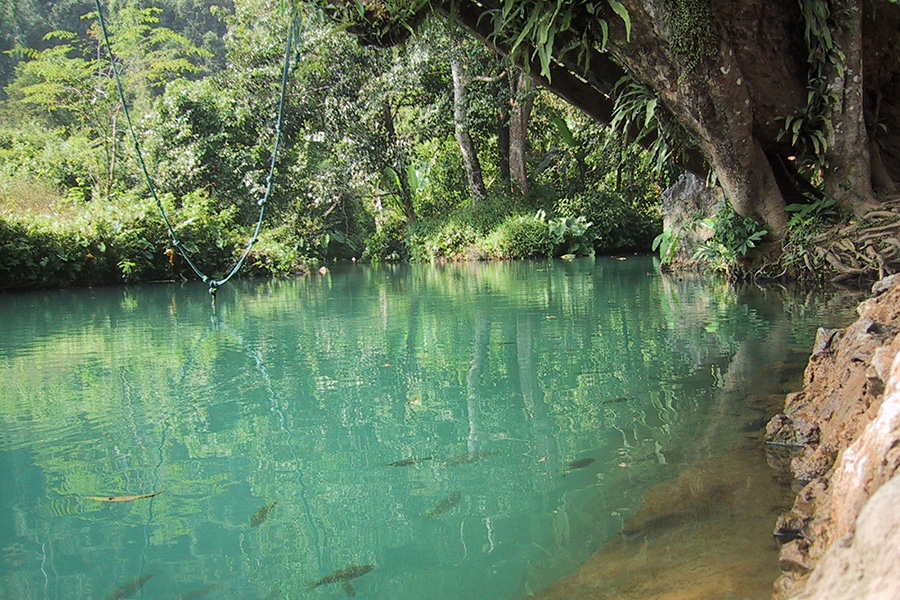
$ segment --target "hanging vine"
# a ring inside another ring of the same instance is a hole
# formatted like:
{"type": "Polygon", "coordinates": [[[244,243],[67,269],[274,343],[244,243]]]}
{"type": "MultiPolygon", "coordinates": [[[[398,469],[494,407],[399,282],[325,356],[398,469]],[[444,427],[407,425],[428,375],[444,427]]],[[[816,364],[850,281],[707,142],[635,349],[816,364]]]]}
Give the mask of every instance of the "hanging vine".
{"type": "Polygon", "coordinates": [[[846,13],[836,9],[833,0],[799,0],[804,22],[804,36],[808,51],[807,60],[809,67],[807,86],[807,102],[805,106],[793,114],[782,117],[785,125],[777,140],[790,136],[792,146],[796,148],[801,161],[822,170],[827,167],[826,155],[829,137],[833,134],[831,117],[832,109],[839,100],[838,93],[830,84],[833,76],[842,77],[846,70],[844,54],[833,40],[832,33],[846,13]]]}

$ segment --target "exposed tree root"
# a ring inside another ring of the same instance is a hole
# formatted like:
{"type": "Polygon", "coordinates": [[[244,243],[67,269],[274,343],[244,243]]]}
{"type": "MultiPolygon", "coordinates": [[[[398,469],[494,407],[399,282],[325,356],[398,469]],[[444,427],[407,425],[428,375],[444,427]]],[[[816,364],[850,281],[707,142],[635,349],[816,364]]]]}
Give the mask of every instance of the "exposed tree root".
{"type": "Polygon", "coordinates": [[[810,239],[812,245],[801,258],[807,269],[818,277],[836,283],[855,281],[861,283],[870,280],[875,280],[900,271],[900,196],[881,204],[877,210],[871,211],[853,223],[829,229],[810,239]]]}

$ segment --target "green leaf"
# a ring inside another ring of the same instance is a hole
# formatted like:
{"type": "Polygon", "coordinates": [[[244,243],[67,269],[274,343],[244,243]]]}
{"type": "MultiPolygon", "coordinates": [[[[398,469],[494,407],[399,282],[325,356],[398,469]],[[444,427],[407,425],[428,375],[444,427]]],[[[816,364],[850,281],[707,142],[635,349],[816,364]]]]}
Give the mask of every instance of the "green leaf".
{"type": "Polygon", "coordinates": [[[605,19],[600,19],[599,24],[601,28],[602,36],[600,51],[605,52],[607,47],[608,41],[608,24],[605,19]]]}
{"type": "Polygon", "coordinates": [[[631,29],[631,25],[630,16],[626,7],[622,3],[617,0],[608,0],[608,2],[613,11],[623,20],[626,30],[626,40],[630,43],[631,29]]]}
{"type": "Polygon", "coordinates": [[[565,120],[558,115],[554,115],[551,119],[552,122],[556,127],[564,142],[571,148],[575,148],[577,145],[574,136],[565,120]]]}
{"type": "Polygon", "coordinates": [[[645,117],[644,128],[647,128],[649,126],[655,115],[655,110],[657,103],[657,98],[652,98],[647,101],[645,109],[645,117]]]}
{"type": "Polygon", "coordinates": [[[395,169],[389,166],[384,168],[384,175],[387,180],[391,184],[395,186],[395,191],[402,191],[402,186],[401,181],[399,175],[395,169]]]}

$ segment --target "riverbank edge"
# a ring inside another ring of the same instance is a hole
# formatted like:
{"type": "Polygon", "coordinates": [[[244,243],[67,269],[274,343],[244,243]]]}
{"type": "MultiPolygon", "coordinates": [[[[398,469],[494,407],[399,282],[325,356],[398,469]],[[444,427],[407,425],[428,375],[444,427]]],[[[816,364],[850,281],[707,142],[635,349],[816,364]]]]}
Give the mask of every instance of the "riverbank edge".
{"type": "Polygon", "coordinates": [[[900,597],[900,517],[895,509],[900,500],[900,399],[900,274],[882,279],[872,287],[871,297],[857,307],[858,320],[844,329],[819,329],[804,375],[803,389],[786,396],[784,410],[768,422],[766,434],[772,464],[788,460],[790,471],[800,487],[791,509],[777,517],[773,533],[781,543],[779,561],[783,573],[774,584],[773,597],[777,600],[881,599],[900,597]]]}

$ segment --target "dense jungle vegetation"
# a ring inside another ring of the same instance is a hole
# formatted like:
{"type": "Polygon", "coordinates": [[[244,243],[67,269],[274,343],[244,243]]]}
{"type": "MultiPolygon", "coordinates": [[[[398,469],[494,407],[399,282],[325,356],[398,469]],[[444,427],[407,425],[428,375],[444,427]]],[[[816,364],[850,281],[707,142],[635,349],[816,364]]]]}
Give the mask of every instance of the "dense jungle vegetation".
{"type": "MultiPolygon", "coordinates": [[[[641,149],[628,147],[607,129],[535,85],[480,44],[435,18],[402,48],[381,49],[362,45],[317,11],[299,12],[297,42],[291,56],[282,140],[264,226],[245,267],[247,273],[283,274],[342,259],[383,261],[529,257],[645,249],[661,227],[658,197],[673,176],[670,169],[655,170],[641,149]],[[478,187],[470,186],[457,139],[465,134],[478,170],[478,187]]],[[[91,1],[47,2],[16,0],[3,16],[2,80],[4,91],[0,128],[0,271],[5,288],[193,277],[173,247],[137,162],[91,1]]],[[[223,272],[244,248],[256,221],[272,149],[289,12],[277,2],[242,0],[231,2],[167,0],[111,3],[107,26],[147,168],[181,243],[206,273],[223,272]]]]}
{"type": "MultiPolygon", "coordinates": [[[[297,3],[281,139],[263,228],[249,252],[246,274],[296,273],[332,260],[443,260],[578,255],[657,248],[666,262],[684,252],[689,232],[701,232],[687,256],[731,273],[737,264],[767,275],[829,271],[840,279],[893,272],[900,258],[900,227],[891,199],[900,178],[900,4],[891,0],[800,0],[796,2],[689,0],[536,0],[479,2],[317,0],[297,3]],[[660,197],[685,169],[705,178],[720,201],[663,230],[660,197]]],[[[141,171],[92,0],[10,0],[0,8],[0,277],[1,287],[32,287],[192,277],[170,234],[207,274],[229,269],[252,237],[272,158],[290,7],[278,0],[120,0],[103,4],[114,56],[148,171],[173,228],[168,231],[141,171]]]]}

